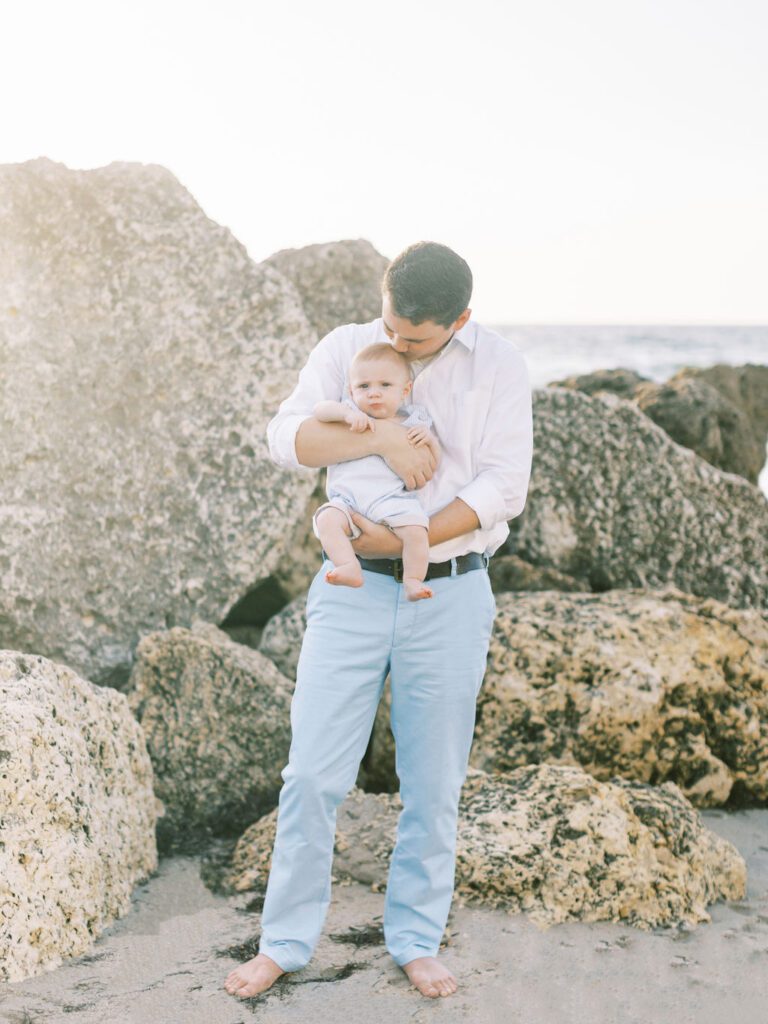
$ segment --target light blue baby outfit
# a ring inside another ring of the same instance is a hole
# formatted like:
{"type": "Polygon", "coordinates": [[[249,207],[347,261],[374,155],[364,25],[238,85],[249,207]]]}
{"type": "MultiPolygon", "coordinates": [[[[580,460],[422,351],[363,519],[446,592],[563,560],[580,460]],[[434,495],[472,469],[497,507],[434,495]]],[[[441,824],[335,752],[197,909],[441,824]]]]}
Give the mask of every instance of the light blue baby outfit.
{"type": "MultiPolygon", "coordinates": [[[[407,491],[402,480],[379,455],[372,455],[328,466],[327,489],[328,501],[317,509],[313,518],[313,532],[319,537],[316,521],[321,510],[330,506],[338,508],[346,513],[354,540],[361,532],[351,519],[350,512],[357,511],[374,522],[385,523],[391,527],[417,525],[428,528],[429,519],[416,493],[407,491]]],[[[401,425],[405,427],[420,425],[431,427],[432,421],[426,408],[420,405],[407,405],[400,410],[408,415],[401,425]]],[[[342,403],[358,409],[353,401],[348,398],[342,403]]]]}

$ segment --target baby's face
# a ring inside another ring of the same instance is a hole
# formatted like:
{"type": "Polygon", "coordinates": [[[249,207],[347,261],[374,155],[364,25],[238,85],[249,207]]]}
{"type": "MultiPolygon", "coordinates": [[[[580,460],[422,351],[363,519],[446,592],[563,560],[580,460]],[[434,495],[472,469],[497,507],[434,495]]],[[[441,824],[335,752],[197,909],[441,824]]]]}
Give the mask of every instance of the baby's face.
{"type": "Polygon", "coordinates": [[[388,359],[380,359],[369,361],[361,361],[355,364],[350,373],[350,392],[353,400],[359,409],[371,417],[383,419],[393,417],[410,392],[412,385],[408,371],[388,359]]]}

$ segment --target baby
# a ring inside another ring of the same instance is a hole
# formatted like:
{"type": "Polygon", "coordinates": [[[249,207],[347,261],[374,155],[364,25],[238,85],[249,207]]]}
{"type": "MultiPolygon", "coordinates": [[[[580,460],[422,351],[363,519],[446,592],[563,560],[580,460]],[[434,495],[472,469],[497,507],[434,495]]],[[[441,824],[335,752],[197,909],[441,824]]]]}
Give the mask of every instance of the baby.
{"type": "MultiPolygon", "coordinates": [[[[429,562],[428,517],[415,494],[405,490],[403,482],[377,454],[328,466],[327,486],[329,501],[318,508],[313,516],[313,529],[334,567],[324,576],[328,583],[356,587],[363,585],[362,570],[350,541],[362,533],[352,520],[349,510],[356,511],[373,521],[387,524],[402,540],[403,585],[408,599],[413,601],[434,596],[424,581],[429,562]]],[[[405,405],[404,414],[398,412],[413,388],[409,361],[386,342],[364,347],[353,359],[349,371],[350,400],[318,402],[313,411],[315,418],[324,422],[347,422],[352,432],[375,431],[376,420],[394,421],[407,428],[409,442],[420,447],[430,439],[431,418],[423,406],[405,405]]]]}

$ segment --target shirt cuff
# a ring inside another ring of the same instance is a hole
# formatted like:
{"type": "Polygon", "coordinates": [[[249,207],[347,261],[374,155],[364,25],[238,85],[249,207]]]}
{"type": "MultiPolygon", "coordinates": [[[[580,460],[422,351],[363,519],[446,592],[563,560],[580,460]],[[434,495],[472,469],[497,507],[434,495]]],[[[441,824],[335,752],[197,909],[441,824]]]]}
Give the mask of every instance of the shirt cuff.
{"type": "Polygon", "coordinates": [[[492,529],[499,521],[506,521],[504,500],[502,495],[493,483],[479,475],[455,495],[466,503],[477,515],[481,528],[485,530],[492,529]]]}
{"type": "Polygon", "coordinates": [[[306,420],[312,418],[310,414],[303,415],[294,414],[285,417],[276,429],[267,431],[267,436],[270,456],[275,463],[283,468],[302,470],[313,473],[317,471],[299,463],[296,453],[295,443],[296,435],[301,424],[306,420]]]}

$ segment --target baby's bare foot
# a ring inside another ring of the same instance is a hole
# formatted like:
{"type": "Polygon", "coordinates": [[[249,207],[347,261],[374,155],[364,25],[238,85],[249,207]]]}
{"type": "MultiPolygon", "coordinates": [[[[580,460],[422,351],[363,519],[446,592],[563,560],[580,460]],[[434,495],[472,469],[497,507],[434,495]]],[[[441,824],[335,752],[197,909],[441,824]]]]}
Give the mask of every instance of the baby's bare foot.
{"type": "Polygon", "coordinates": [[[457,990],[458,984],[455,976],[434,957],[421,957],[413,960],[404,965],[403,969],[409,978],[412,984],[416,986],[422,994],[431,998],[451,995],[457,990]]]}
{"type": "Polygon", "coordinates": [[[363,585],[363,578],[360,564],[355,558],[355,560],[337,565],[326,573],[325,580],[330,584],[354,587],[359,587],[363,585]]]}
{"type": "Polygon", "coordinates": [[[250,997],[268,989],[281,974],[286,973],[271,958],[264,954],[259,954],[231,971],[225,980],[224,986],[228,993],[242,997],[250,997]]]}
{"type": "Polygon", "coordinates": [[[407,599],[411,601],[414,601],[426,598],[432,598],[433,592],[429,587],[425,585],[424,581],[414,578],[403,578],[403,584],[407,599]]]}

